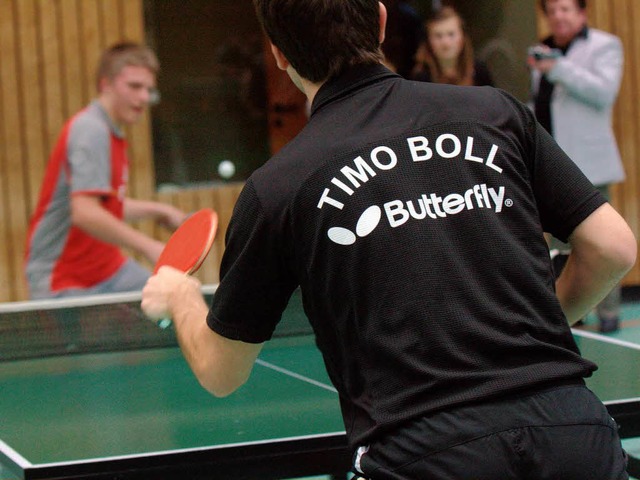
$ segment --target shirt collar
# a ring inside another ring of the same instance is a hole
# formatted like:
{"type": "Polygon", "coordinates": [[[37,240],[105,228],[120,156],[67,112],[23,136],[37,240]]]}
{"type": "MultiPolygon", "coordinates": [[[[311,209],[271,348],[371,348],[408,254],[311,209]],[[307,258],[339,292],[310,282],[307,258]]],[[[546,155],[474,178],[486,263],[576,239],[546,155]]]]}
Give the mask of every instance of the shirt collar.
{"type": "Polygon", "coordinates": [[[365,86],[378,81],[384,78],[401,77],[391,71],[381,64],[368,64],[366,65],[358,65],[348,69],[336,77],[324,83],[317,92],[314,98],[311,109],[311,115],[312,115],[327,104],[365,86]]]}
{"type": "Polygon", "coordinates": [[[110,129],[115,136],[122,139],[126,137],[122,128],[121,128],[115,123],[113,121],[104,108],[98,99],[96,99],[91,102],[91,106],[99,111],[101,116],[102,116],[109,126],[110,129]]]}
{"type": "MultiPolygon", "coordinates": [[[[584,25],[583,27],[575,36],[563,50],[565,53],[571,47],[576,40],[580,38],[584,39],[588,39],[589,30],[588,26],[584,25]]],[[[549,36],[543,43],[552,48],[559,48],[555,43],[552,36],[549,36]]]]}

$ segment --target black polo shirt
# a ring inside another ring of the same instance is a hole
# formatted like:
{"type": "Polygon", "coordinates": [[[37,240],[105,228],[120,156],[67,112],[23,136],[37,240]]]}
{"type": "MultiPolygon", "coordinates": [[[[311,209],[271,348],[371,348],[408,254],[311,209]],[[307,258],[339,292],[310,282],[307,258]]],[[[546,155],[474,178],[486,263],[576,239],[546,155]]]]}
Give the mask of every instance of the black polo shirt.
{"type": "Polygon", "coordinates": [[[430,412],[589,376],[596,366],[581,358],[554,292],[554,280],[543,230],[562,238],[605,201],[573,163],[535,121],[530,110],[506,93],[490,87],[460,87],[404,80],[379,65],[355,68],[323,86],[314,99],[309,123],[298,136],[250,177],[238,201],[228,230],[220,284],[207,320],[210,327],[223,336],[248,342],[268,341],[293,290],[300,284],[304,305],[330,376],[340,394],[345,424],[352,446],[413,417],[430,412]]]}

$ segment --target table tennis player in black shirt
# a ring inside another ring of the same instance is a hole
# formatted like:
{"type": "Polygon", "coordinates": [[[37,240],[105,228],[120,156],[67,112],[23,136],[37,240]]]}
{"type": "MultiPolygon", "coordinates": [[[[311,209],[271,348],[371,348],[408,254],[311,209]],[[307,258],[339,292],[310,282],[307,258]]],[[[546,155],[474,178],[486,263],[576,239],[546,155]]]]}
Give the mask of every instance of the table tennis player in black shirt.
{"type": "Polygon", "coordinates": [[[338,391],[356,474],[371,479],[626,479],[625,458],[614,421],[583,381],[598,367],[581,357],[569,328],[602,298],[635,263],[636,242],[628,226],[534,119],[528,108],[501,90],[485,87],[464,87],[407,81],[380,65],[386,15],[384,6],[373,0],[254,0],[256,11],[270,39],[277,63],[312,102],[309,125],[291,142],[250,177],[236,205],[227,235],[220,284],[210,309],[203,301],[197,281],[167,267],[151,278],[143,292],[142,307],[150,318],[172,317],[183,353],[202,385],[218,397],[229,394],[245,382],[263,344],[269,340],[292,292],[298,287],[332,381],[338,391]],[[562,275],[555,283],[543,232],[568,240],[574,249],[562,275]]]}

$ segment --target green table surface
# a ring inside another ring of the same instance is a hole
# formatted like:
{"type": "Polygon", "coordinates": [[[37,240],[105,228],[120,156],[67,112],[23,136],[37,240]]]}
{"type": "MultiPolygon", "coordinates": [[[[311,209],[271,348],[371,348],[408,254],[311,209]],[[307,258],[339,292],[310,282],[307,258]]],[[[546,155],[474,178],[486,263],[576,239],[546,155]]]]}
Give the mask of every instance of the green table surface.
{"type": "Polygon", "coordinates": [[[129,352],[94,354],[22,361],[0,364],[0,413],[0,439],[31,463],[46,463],[153,452],[343,431],[337,395],[330,385],[319,354],[308,339],[281,339],[265,348],[248,383],[232,395],[221,399],[212,397],[200,386],[177,348],[168,348],[129,352]],[[283,369],[294,371],[308,379],[302,380],[284,371],[270,367],[273,362],[283,369]]]}
{"type": "MultiPolygon", "coordinates": [[[[200,448],[215,445],[244,443],[343,431],[337,395],[330,384],[321,357],[310,336],[282,338],[267,343],[248,383],[229,397],[218,399],[211,396],[200,386],[177,348],[168,348],[62,356],[0,363],[0,452],[11,450],[33,465],[63,462],[75,462],[98,458],[142,455],[150,453],[200,448]]],[[[583,355],[599,364],[600,368],[587,383],[605,401],[640,397],[640,376],[637,369],[640,351],[590,338],[575,337],[583,355]]]]}

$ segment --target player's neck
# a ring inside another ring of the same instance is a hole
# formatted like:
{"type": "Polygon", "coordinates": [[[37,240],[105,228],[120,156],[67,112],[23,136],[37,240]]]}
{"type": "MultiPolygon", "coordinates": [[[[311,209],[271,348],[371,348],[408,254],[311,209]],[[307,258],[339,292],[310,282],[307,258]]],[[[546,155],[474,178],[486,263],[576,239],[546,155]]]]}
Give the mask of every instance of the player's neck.
{"type": "Polygon", "coordinates": [[[112,104],[109,99],[104,95],[99,95],[97,100],[100,104],[110,119],[112,123],[116,125],[121,126],[122,122],[118,121],[118,120],[115,114],[115,110],[112,104]]]}
{"type": "Polygon", "coordinates": [[[307,97],[309,104],[312,104],[315,97],[320,88],[324,82],[318,83],[313,83],[303,79],[302,81],[303,89],[302,87],[303,92],[307,97]]]}

